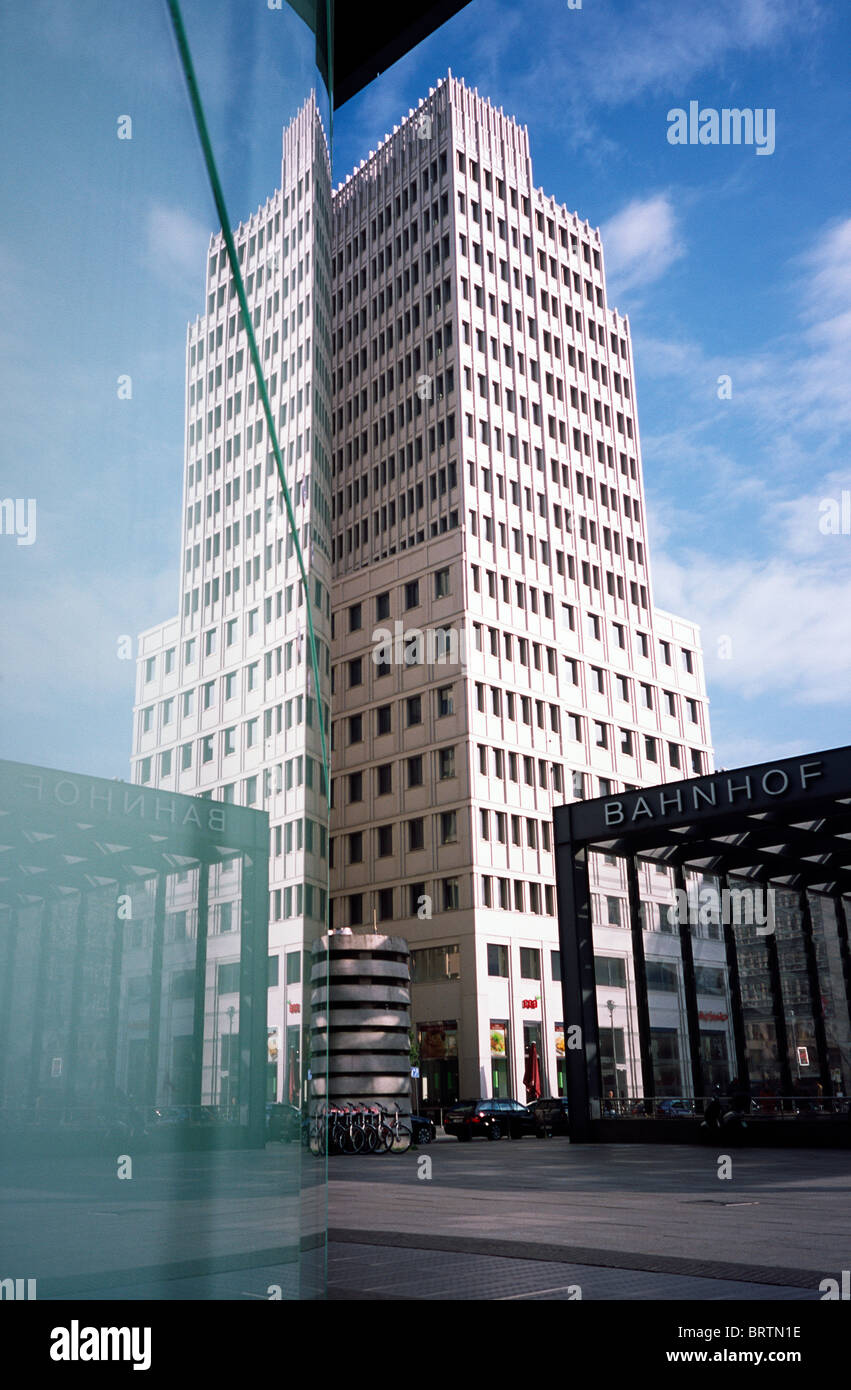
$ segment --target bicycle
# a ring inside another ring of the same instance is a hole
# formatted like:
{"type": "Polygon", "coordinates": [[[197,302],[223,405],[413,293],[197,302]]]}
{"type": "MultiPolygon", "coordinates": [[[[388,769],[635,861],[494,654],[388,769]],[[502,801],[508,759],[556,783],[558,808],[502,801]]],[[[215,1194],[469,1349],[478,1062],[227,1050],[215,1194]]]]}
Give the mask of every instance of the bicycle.
{"type": "Polygon", "coordinates": [[[380,1107],[384,1118],[379,1128],[379,1133],[384,1145],[384,1152],[405,1153],[411,1147],[413,1136],[410,1126],[400,1123],[400,1113],[397,1104],[392,1124],[386,1119],[387,1113],[384,1107],[380,1107]]]}

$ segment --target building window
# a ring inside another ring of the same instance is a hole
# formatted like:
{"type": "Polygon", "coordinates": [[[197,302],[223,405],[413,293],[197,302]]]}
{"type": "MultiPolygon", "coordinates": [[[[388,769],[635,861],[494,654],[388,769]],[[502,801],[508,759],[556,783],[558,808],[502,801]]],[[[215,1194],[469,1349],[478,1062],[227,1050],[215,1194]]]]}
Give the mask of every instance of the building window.
{"type": "Polygon", "coordinates": [[[520,947],[520,971],[522,979],[541,980],[541,967],[540,950],[536,948],[520,947]]]}
{"type": "Polygon", "coordinates": [[[420,984],[450,980],[457,980],[461,979],[460,962],[460,946],[456,943],[448,945],[411,950],[411,981],[420,984]]]}
{"type": "Polygon", "coordinates": [[[407,759],[408,779],[408,787],[411,788],[423,785],[423,759],[421,755],[417,755],[407,759]]]}
{"type": "Polygon", "coordinates": [[[389,618],[390,614],[390,593],[388,591],[376,596],[376,620],[379,621],[389,618]]]}
{"type": "Polygon", "coordinates": [[[219,964],[217,978],[219,995],[239,992],[240,962],[219,964]]]}
{"type": "Polygon", "coordinates": [[[554,982],[561,982],[562,978],[561,967],[561,958],[560,951],[555,950],[551,950],[551,977],[554,982]]]}
{"type": "Polygon", "coordinates": [[[622,926],[621,900],[618,897],[606,896],[607,918],[608,925],[622,926]]]}
{"type": "Polygon", "coordinates": [[[436,571],[434,575],[434,595],[435,599],[440,599],[449,595],[450,591],[450,571],[448,567],[436,571]]]}
{"type": "Polygon", "coordinates": [[[414,580],[406,583],[404,587],[405,591],[405,609],[409,610],[419,606],[419,580],[414,580]]]}
{"type": "Polygon", "coordinates": [[[349,634],[362,629],[362,606],[359,602],[349,607],[349,634]]]}
{"type": "Polygon", "coordinates": [[[454,713],[453,686],[446,686],[438,689],[437,694],[437,712],[438,718],[446,717],[454,713]]]}
{"type": "Polygon", "coordinates": [[[376,713],[376,732],[377,736],[388,734],[392,731],[392,706],[388,704],[377,708],[376,713]]]}
{"type": "Polygon", "coordinates": [[[406,718],[408,727],[418,725],[422,723],[422,700],[420,695],[415,695],[407,698],[406,705],[406,718]]]}
{"type": "Polygon", "coordinates": [[[460,894],[459,881],[456,877],[443,880],[443,911],[457,910],[460,905],[460,894]]]}
{"type": "Polygon", "coordinates": [[[488,971],[488,976],[508,978],[508,947],[500,944],[489,943],[487,947],[488,971]]]}
{"type": "Polygon", "coordinates": [[[420,850],[424,848],[424,819],[419,817],[411,819],[407,822],[408,828],[408,847],[409,851],[420,850]]]}
{"type": "Polygon", "coordinates": [[[349,661],[349,687],[351,688],[362,685],[362,658],[355,658],[349,661]]]}
{"type": "Polygon", "coordinates": [[[455,747],[451,747],[438,750],[438,760],[439,776],[440,780],[446,780],[455,777],[455,747]]]}
{"type": "Polygon", "coordinates": [[[676,993],[678,989],[678,973],[676,965],[656,960],[648,959],[646,963],[646,979],[648,991],[656,991],[672,993],[676,993]]]}
{"type": "Polygon", "coordinates": [[[594,955],[595,979],[597,985],[619,988],[626,988],[626,964],[624,958],[617,956],[594,955]]]}

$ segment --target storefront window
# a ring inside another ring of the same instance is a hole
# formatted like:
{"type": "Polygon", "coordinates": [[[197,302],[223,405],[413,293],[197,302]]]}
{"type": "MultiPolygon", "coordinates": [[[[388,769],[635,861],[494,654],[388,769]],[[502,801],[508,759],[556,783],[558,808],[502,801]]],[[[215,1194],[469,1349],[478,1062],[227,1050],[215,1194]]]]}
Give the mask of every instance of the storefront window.
{"type": "Polygon", "coordinates": [[[423,1108],[449,1106],[459,1099],[458,1082],[458,1040],[457,1023],[454,1019],[449,1021],[418,1023],[417,1028],[420,1076],[419,1083],[419,1102],[423,1108]]]}
{"type": "Polygon", "coordinates": [[[510,1097],[510,1068],[509,1025],[507,1020],[490,1020],[491,1080],[493,1097],[510,1097]]]}

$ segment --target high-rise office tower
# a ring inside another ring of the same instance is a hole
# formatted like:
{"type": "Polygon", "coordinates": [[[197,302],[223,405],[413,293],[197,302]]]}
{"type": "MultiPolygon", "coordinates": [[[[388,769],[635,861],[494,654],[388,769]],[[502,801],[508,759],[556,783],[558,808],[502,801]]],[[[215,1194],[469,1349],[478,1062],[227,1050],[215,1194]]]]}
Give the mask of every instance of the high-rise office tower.
{"type": "MultiPolygon", "coordinates": [[[[551,815],[561,801],[710,771],[712,757],[698,634],[692,623],[653,608],[629,323],[608,305],[600,233],[534,186],[527,131],[449,75],[330,197],[323,136],[312,107],[285,134],[283,187],[236,235],[300,526],[310,559],[322,679],[332,694],[332,824],[326,844],[315,701],[306,663],[305,610],[220,237],[210,244],[207,314],[189,329],[184,564],[179,617],[141,637],[133,779],[264,806],[272,821],[270,949],[274,957],[268,1026],[278,1052],[274,1088],[286,1098],[301,1006],[301,929],[312,935],[325,911],[323,867],[331,855],[332,926],[371,929],[410,940],[422,1104],[445,1104],[461,1094],[520,1095],[528,1047],[536,1043],[546,1092],[562,1091],[564,1046],[551,815]]],[[[634,990],[623,941],[625,887],[614,864],[594,867],[604,1084],[639,1093],[634,990]]],[[[667,874],[647,867],[642,879],[660,1094],[688,1092],[680,1066],[678,989],[668,987],[667,874]]],[[[706,960],[724,962],[721,941],[706,940],[706,960]]]]}
{"type": "MultiPolygon", "coordinates": [[[[372,927],[406,936],[412,947],[412,1010],[420,1051],[420,1100],[430,1105],[477,1093],[521,1097],[530,1043],[536,1043],[545,1092],[563,1091],[563,1029],[551,818],[554,803],[682,777],[711,769],[708,711],[695,626],[653,607],[629,323],[608,305],[600,233],[535,186],[527,131],[450,74],[334,193],[334,543],[332,905],[334,926],[372,927]]],[[[594,876],[604,1082],[626,1095],[639,1093],[634,990],[624,953],[626,886],[617,867],[603,863],[594,876]]],[[[659,1094],[684,1093],[691,1082],[678,1071],[679,994],[666,973],[668,874],[647,867],[641,885],[647,925],[658,929],[648,951],[659,1094]]]]}

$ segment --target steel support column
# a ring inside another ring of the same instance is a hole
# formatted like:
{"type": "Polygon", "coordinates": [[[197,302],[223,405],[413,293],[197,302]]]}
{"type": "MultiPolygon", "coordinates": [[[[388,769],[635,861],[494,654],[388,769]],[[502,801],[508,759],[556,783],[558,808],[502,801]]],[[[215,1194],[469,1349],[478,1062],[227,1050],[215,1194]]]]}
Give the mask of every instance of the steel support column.
{"type": "Polygon", "coordinates": [[[627,855],[626,859],[628,894],[639,1041],[639,1051],[644,1098],[654,1097],[655,1084],[652,1052],[650,1016],[646,977],[646,966],[643,935],[643,918],[641,906],[637,864],[635,856],[627,855]]]}
{"type": "Polygon", "coordinates": [[[575,852],[570,842],[559,844],[556,834],[557,894],[565,1036],[565,1056],[571,1138],[572,1142],[588,1142],[591,1137],[590,1120],[599,1116],[599,1099],[602,1085],[600,1068],[599,1043],[587,851],[583,848],[575,852]]]}
{"type": "MultiPolygon", "coordinates": [[[[679,921],[679,935],[682,961],[683,981],[693,1093],[696,1100],[703,1095],[704,1088],[700,1046],[700,1030],[690,913],[687,908],[684,920],[679,921]]],[[[681,864],[675,864],[674,869],[674,886],[682,896],[680,900],[688,902],[685,872],[681,864]]]]}

